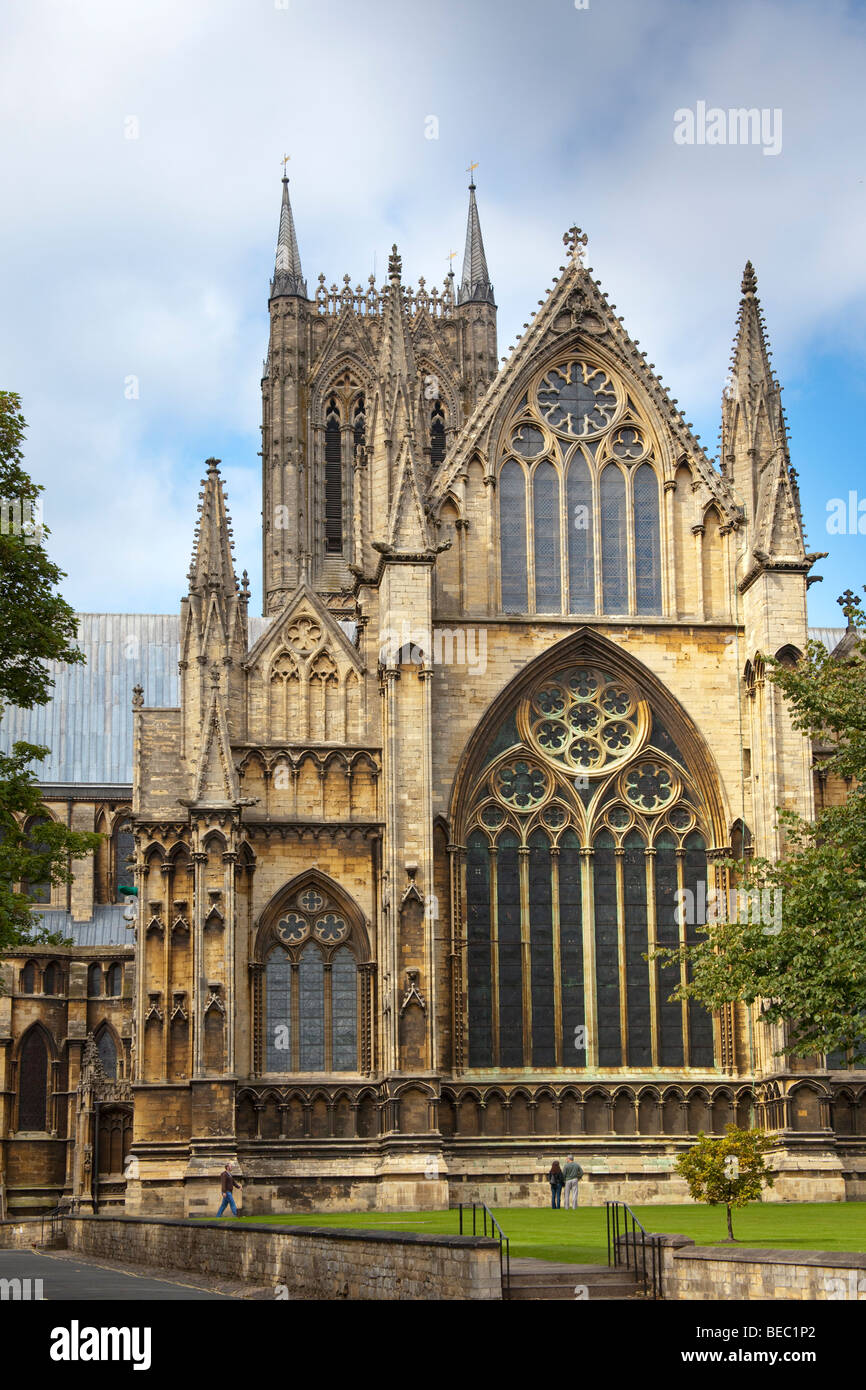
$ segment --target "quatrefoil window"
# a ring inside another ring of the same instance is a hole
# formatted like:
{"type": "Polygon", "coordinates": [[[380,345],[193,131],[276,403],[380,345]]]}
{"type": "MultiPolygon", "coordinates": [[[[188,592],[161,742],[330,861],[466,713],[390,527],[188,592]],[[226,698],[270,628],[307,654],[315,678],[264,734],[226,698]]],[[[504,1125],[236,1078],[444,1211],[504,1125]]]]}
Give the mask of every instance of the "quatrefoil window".
{"type": "Polygon", "coordinates": [[[326,905],[326,899],[316,890],[310,887],[304,890],[297,898],[298,903],[305,912],[317,912],[326,905]]]}

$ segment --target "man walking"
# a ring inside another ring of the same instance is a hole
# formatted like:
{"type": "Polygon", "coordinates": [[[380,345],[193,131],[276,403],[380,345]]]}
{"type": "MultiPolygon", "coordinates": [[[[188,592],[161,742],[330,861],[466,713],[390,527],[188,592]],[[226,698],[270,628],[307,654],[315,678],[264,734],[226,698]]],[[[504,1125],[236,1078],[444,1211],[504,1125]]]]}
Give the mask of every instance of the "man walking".
{"type": "Polygon", "coordinates": [[[575,1162],[573,1155],[569,1155],[563,1172],[565,1180],[564,1197],[564,1208],[576,1209],[578,1205],[578,1184],[583,1175],[583,1170],[579,1164],[575,1162]]]}
{"type": "Polygon", "coordinates": [[[233,1215],[238,1218],[238,1212],[233,1195],[233,1188],[241,1189],[241,1184],[234,1179],[232,1172],[232,1164],[228,1161],[221,1176],[221,1191],[223,1195],[222,1200],[217,1216],[221,1217],[227,1205],[230,1206],[233,1215]]]}

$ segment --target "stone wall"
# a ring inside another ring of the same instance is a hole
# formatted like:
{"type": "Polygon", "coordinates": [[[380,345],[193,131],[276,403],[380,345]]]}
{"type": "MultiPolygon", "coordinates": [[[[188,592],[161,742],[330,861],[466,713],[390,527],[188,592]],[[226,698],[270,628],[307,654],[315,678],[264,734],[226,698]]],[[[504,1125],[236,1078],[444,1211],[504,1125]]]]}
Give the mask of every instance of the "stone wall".
{"type": "Polygon", "coordinates": [[[497,1300],[502,1298],[498,1243],[481,1238],[272,1226],[176,1220],[86,1216],[63,1218],[70,1249],[93,1256],[166,1269],[188,1270],[217,1277],[245,1280],[261,1285],[285,1286],[289,1299],[414,1300],[497,1300]]]}
{"type": "Polygon", "coordinates": [[[849,1252],[701,1247],[683,1235],[666,1234],[657,1237],[661,1245],[662,1273],[662,1293],[665,1300],[699,1301],[742,1300],[767,1301],[823,1301],[827,1300],[866,1301],[866,1254],[849,1252]]]}

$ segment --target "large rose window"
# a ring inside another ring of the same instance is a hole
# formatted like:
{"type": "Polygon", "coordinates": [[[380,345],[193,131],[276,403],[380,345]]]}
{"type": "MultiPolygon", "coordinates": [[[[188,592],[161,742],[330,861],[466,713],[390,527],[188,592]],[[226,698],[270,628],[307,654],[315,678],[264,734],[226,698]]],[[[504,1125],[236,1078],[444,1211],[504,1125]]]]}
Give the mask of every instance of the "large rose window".
{"type": "Polygon", "coordinates": [[[595,668],[574,667],[546,681],[521,703],[518,713],[518,727],[529,745],[544,758],[573,773],[594,776],[606,775],[636,754],[645,741],[649,724],[648,710],[636,691],[623,681],[595,668]]]}

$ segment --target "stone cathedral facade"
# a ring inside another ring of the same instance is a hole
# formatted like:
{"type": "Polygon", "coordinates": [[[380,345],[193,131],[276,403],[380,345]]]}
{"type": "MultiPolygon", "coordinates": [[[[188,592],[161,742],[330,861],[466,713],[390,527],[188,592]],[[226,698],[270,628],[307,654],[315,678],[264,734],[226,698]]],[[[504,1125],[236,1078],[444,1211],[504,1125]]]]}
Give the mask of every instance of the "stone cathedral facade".
{"type": "MultiPolygon", "coordinates": [[[[574,1150],[588,1174],[588,1199],[679,1200],[686,1190],[669,1170],[690,1135],[754,1121],[777,1135],[775,1198],[866,1196],[866,1077],[837,1056],[788,1063],[783,1036],[738,1007],[715,1015],[669,998],[677,977],[644,959],[653,946],[695,940],[707,892],[727,886],[725,855],[778,854],[777,806],[812,814],[816,798],[841,794],[813,773],[813,754],[763,673],[767,654],[795,661],[807,641],[806,593],[812,565],[752,265],[745,266],[730,377],[723,396],[721,459],[713,463],[587,266],[584,235],[567,232],[565,261],[507,359],[498,360],[495,304],[472,186],[463,273],[439,291],[405,286],[395,247],[384,286],[306,286],[285,179],[262,390],[263,619],[248,614],[248,581],[236,577],[230,518],[217,460],[208,461],[179,629],[179,687],[173,707],[162,707],[143,680],[134,690],[131,802],[111,804],[133,837],[139,912],[134,944],[124,951],[128,1036],[116,1031],[131,1128],[109,1193],[129,1211],[202,1215],[226,1158],[240,1167],[247,1212],[330,1207],[438,1207],[479,1196],[495,1204],[544,1202],[550,1159],[574,1150]]],[[[64,1053],[64,1093],[93,1089],[93,1009],[64,1053]]],[[[67,1185],[86,1205],[98,1184],[73,1156],[88,1135],[73,1115],[65,1127],[67,1185]]],[[[14,1153],[16,1060],[34,1008],[14,1027],[15,989],[7,1055],[6,1153],[14,1153]]]]}

